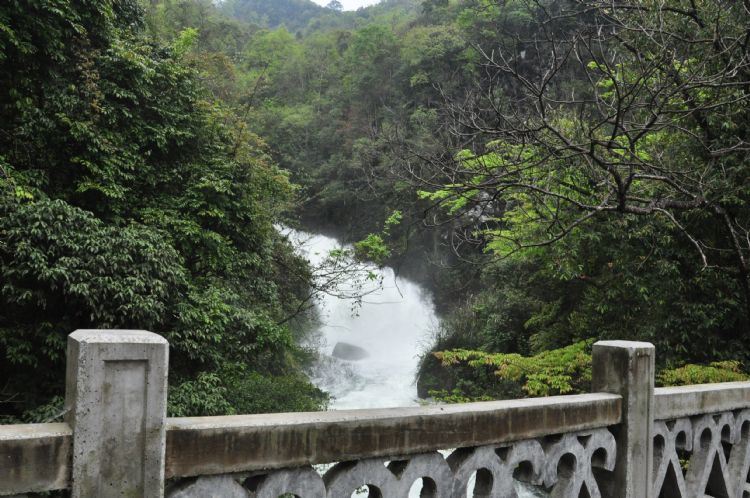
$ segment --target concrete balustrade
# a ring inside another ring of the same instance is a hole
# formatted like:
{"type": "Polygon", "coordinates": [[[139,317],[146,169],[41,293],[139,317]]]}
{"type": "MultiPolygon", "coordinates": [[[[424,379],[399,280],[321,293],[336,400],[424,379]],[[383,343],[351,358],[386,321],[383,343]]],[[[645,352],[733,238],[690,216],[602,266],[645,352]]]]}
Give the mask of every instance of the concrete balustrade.
{"type": "Polygon", "coordinates": [[[125,330],[114,331],[78,330],[69,336],[68,343],[66,386],[66,420],[73,430],[72,498],[108,498],[138,496],[163,497],[164,481],[165,429],[167,391],[168,344],[164,338],[150,332],[125,330]]]}
{"type": "Polygon", "coordinates": [[[347,497],[357,488],[368,484],[371,496],[406,497],[415,482],[422,482],[422,497],[464,497],[470,481],[476,480],[475,496],[515,497],[513,478],[544,489],[556,497],[654,498],[720,496],[744,498],[750,495],[747,479],[750,463],[750,382],[654,389],[654,348],[650,344],[615,341],[599,342],[593,347],[593,394],[492,402],[376,410],[190,418],[165,417],[168,344],[162,338],[145,331],[88,331],[73,332],[69,340],[65,423],[0,426],[0,495],[9,496],[69,488],[73,497],[131,496],[180,498],[205,497],[277,498],[287,493],[301,497],[347,497]],[[336,463],[321,475],[312,464],[336,463]]]}
{"type": "Polygon", "coordinates": [[[620,423],[620,396],[605,394],[588,394],[531,399],[390,409],[356,410],[303,413],[169,419],[167,425],[167,477],[204,475],[222,472],[242,472],[261,469],[274,469],[340,461],[423,453],[450,448],[461,448],[516,441],[610,426],[620,423]]]}
{"type": "Polygon", "coordinates": [[[38,492],[68,488],[70,484],[72,449],[72,430],[68,424],[62,423],[13,425],[0,425],[0,495],[10,495],[23,492],[38,492]]]}
{"type": "Polygon", "coordinates": [[[655,347],[649,343],[621,341],[600,341],[593,346],[592,357],[592,389],[622,395],[622,423],[613,429],[617,440],[617,465],[612,476],[607,476],[609,495],[615,498],[647,498],[651,491],[653,459],[653,423],[654,403],[655,347]]]}
{"type": "Polygon", "coordinates": [[[708,413],[715,413],[738,410],[750,407],[750,391],[748,382],[728,382],[722,383],[659,388],[655,389],[655,420],[674,419],[708,413]]]}

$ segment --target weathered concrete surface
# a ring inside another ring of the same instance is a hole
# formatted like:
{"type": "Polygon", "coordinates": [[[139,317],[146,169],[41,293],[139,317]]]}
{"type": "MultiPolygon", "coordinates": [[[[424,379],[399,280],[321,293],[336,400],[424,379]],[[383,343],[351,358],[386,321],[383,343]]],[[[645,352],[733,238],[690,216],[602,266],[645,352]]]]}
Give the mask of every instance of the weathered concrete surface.
{"type": "Polygon", "coordinates": [[[332,352],[332,356],[341,359],[351,361],[358,361],[367,358],[369,355],[366,350],[358,346],[343,342],[337,342],[332,352]]]}
{"type": "MultiPolygon", "coordinates": [[[[528,482],[538,486],[544,484],[543,480],[546,469],[546,461],[544,451],[541,444],[537,441],[523,441],[504,449],[506,453],[502,459],[498,453],[497,448],[490,446],[475,448],[463,448],[453,452],[446,460],[454,474],[447,496],[454,497],[467,497],[467,489],[473,476],[476,476],[475,494],[478,489],[485,496],[514,496],[514,485],[513,476],[517,466],[523,462],[528,462],[530,475],[526,476],[528,482]]],[[[552,464],[557,467],[557,460],[552,464]]]]}
{"type": "Polygon", "coordinates": [[[606,392],[622,395],[622,425],[615,429],[617,444],[617,463],[607,493],[614,498],[650,498],[652,491],[653,458],[655,349],[651,343],[624,341],[600,341],[593,345],[592,389],[597,392],[606,392]]]}
{"type": "Polygon", "coordinates": [[[0,425],[0,495],[13,495],[20,493],[49,491],[68,488],[70,482],[72,439],[72,430],[68,424],[56,423],[52,424],[12,425],[0,425]]]}
{"type": "Polygon", "coordinates": [[[169,498],[250,498],[250,493],[238,482],[232,476],[226,475],[212,476],[198,479],[193,482],[187,482],[182,484],[179,488],[172,490],[168,493],[169,498]]]}
{"type": "Polygon", "coordinates": [[[73,429],[72,486],[72,498],[148,497],[158,498],[163,496],[164,480],[164,464],[168,345],[166,340],[155,334],[144,331],[110,330],[78,330],[69,336],[68,344],[66,397],[67,421],[73,429]]]}
{"type": "Polygon", "coordinates": [[[447,458],[435,451],[422,454],[404,455],[339,462],[326,471],[322,477],[310,467],[253,472],[250,478],[245,474],[232,474],[185,479],[177,491],[168,493],[168,498],[205,498],[209,497],[256,498],[276,498],[289,495],[308,498],[340,498],[353,496],[354,491],[368,486],[368,496],[391,498],[412,496],[414,482],[422,478],[420,496],[434,498],[466,498],[470,481],[475,483],[473,497],[516,498],[514,478],[550,489],[552,497],[562,498],[611,496],[601,494],[595,474],[613,470],[615,465],[616,445],[614,437],[607,427],[594,430],[570,433],[555,437],[456,449],[447,458]]]}
{"type": "Polygon", "coordinates": [[[276,498],[289,495],[314,498],[320,496],[325,496],[326,491],[322,480],[317,471],[309,467],[303,468],[287,469],[276,472],[264,478],[256,484],[253,497],[256,498],[276,498]]]}
{"type": "Polygon", "coordinates": [[[542,436],[605,427],[620,423],[621,416],[621,396],[608,394],[588,394],[532,399],[407,408],[262,415],[167,419],[166,478],[296,467],[312,464],[428,452],[440,449],[475,446],[531,439],[542,436]]]}
{"type": "Polygon", "coordinates": [[[660,388],[655,389],[655,420],[661,420],[675,419],[689,416],[730,411],[750,407],[750,382],[728,382],[724,383],[660,388]]]}
{"type": "Polygon", "coordinates": [[[545,450],[545,462],[544,483],[547,488],[554,486],[551,497],[556,498],[579,498],[586,495],[582,494],[582,489],[586,488],[588,497],[614,497],[611,489],[604,490],[600,489],[600,480],[606,485],[606,479],[597,480],[594,473],[595,469],[602,469],[609,472],[615,470],[617,451],[615,439],[609,429],[600,429],[586,434],[564,434],[560,439],[545,450]]]}
{"type": "Polygon", "coordinates": [[[655,465],[654,496],[697,497],[717,496],[737,498],[747,498],[750,494],[750,484],[747,477],[750,472],[750,439],[747,434],[750,423],[750,409],[719,413],[711,413],[655,423],[655,465]],[[674,470],[686,467],[687,471],[674,470]]]}

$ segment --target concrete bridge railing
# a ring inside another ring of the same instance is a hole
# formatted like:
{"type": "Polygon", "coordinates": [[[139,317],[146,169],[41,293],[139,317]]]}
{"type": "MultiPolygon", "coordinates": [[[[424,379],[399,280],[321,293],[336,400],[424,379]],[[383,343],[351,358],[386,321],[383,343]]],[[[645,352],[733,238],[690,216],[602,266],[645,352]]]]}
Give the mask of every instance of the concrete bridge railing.
{"type": "Polygon", "coordinates": [[[160,497],[177,498],[202,497],[346,497],[366,486],[369,497],[408,497],[410,492],[422,497],[466,497],[469,480],[475,480],[474,497],[515,497],[514,479],[545,489],[552,497],[595,498],[750,497],[750,382],[654,389],[654,348],[651,344],[616,341],[600,342],[593,347],[593,394],[414,408],[195,418],[166,418],[167,343],[161,336],[141,331],[77,331],[68,338],[66,423],[0,426],[0,495],[22,495],[67,489],[72,497],[160,497]]]}

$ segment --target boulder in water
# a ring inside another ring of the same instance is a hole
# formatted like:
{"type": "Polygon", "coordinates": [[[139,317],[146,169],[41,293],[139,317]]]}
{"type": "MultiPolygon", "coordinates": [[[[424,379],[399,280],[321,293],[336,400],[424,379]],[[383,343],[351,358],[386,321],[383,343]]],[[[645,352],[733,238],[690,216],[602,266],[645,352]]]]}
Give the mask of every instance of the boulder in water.
{"type": "Polygon", "coordinates": [[[333,350],[332,355],[333,356],[340,359],[351,361],[357,361],[368,357],[369,355],[366,350],[358,346],[343,342],[337,342],[333,350]]]}

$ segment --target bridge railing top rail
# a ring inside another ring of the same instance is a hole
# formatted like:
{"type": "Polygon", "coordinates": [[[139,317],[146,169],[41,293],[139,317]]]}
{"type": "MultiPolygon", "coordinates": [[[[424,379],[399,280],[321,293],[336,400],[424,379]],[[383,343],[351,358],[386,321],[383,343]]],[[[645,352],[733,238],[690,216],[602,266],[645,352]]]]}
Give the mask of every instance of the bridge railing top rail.
{"type": "Polygon", "coordinates": [[[422,453],[439,450],[509,442],[611,426],[619,423],[621,416],[621,396],[600,393],[543,398],[403,408],[195,418],[171,418],[167,423],[166,477],[187,476],[294,467],[313,464],[422,453]]]}
{"type": "Polygon", "coordinates": [[[731,411],[750,407],[750,382],[728,382],[707,384],[656,388],[654,392],[655,404],[655,420],[668,420],[691,416],[731,411]]]}

